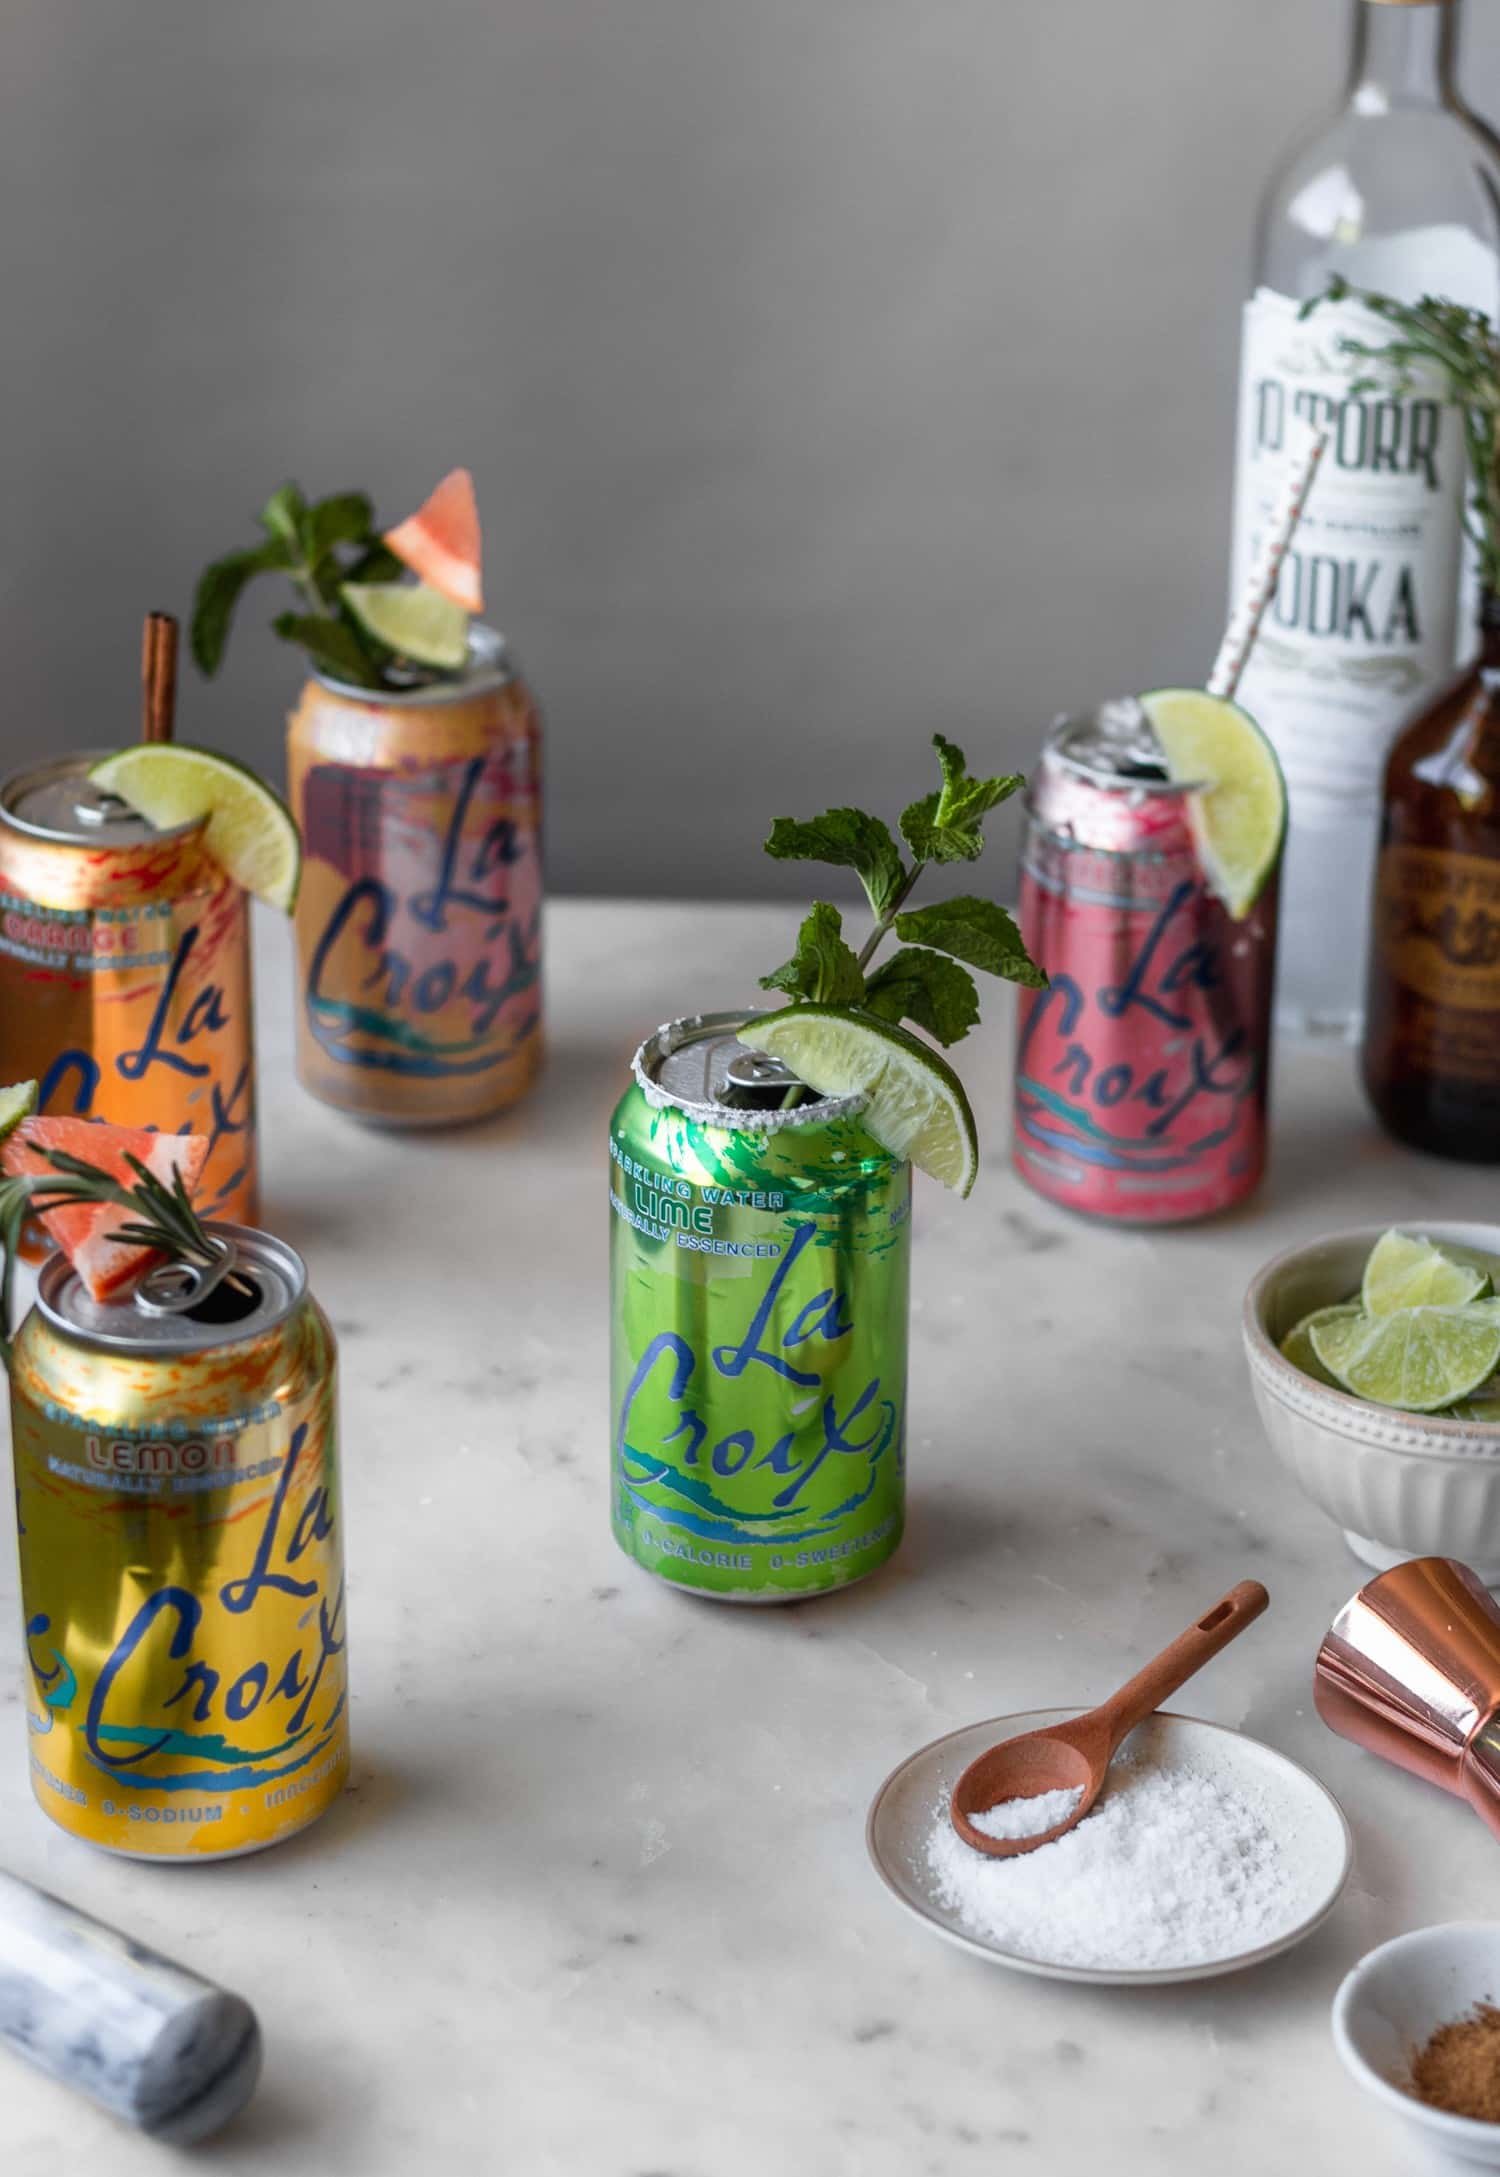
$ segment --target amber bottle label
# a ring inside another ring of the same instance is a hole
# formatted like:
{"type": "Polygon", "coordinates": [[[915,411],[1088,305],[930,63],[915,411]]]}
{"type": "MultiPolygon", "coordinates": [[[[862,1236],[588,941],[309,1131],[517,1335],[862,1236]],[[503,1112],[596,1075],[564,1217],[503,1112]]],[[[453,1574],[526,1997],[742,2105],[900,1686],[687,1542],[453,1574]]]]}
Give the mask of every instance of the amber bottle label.
{"type": "Polygon", "coordinates": [[[1500,1037],[1500,859],[1398,844],[1382,850],[1379,877],[1379,939],[1384,966],[1396,982],[1443,1008],[1468,1014],[1495,1013],[1494,1033],[1500,1037]]]}

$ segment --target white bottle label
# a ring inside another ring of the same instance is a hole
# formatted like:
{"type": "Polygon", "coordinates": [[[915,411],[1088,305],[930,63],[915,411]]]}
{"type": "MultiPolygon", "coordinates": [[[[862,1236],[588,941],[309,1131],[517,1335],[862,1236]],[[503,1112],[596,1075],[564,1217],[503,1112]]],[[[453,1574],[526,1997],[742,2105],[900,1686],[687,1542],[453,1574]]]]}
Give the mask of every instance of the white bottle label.
{"type": "Polygon", "coordinates": [[[1295,301],[1263,288],[1245,309],[1237,441],[1232,592],[1237,597],[1248,574],[1283,473],[1293,416],[1329,432],[1329,443],[1238,693],[1243,704],[1271,736],[1285,768],[1295,823],[1305,831],[1338,828],[1377,811],[1384,759],[1393,737],[1429,691],[1453,675],[1458,635],[1466,458],[1461,413],[1443,398],[1439,374],[1354,391],[1361,369],[1338,345],[1346,334],[1379,343],[1389,331],[1357,304],[1324,305],[1303,321],[1295,301]]]}

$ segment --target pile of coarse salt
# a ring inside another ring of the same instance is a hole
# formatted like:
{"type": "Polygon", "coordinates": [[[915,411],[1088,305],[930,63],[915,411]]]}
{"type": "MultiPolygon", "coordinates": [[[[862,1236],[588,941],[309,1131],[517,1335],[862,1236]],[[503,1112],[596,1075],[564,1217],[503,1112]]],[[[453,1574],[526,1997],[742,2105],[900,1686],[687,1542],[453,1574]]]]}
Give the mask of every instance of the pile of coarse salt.
{"type": "Polygon", "coordinates": [[[1067,1819],[1074,1811],[1082,1797],[1082,1787],[1058,1789],[1029,1797],[1008,1800],[971,1817],[971,1827],[997,1839],[1012,1840],[1041,1834],[1067,1819]]]}
{"type": "Polygon", "coordinates": [[[1284,1856],[1253,1796],[1217,1783],[1187,1762],[1117,1758],[1096,1808],[1070,1833],[1025,1855],[1004,1859],[988,1858],[962,1842],[951,1827],[946,1798],[936,1810],[926,1852],[937,1896],[971,1934],[1039,1961],[1100,1969],[1163,1968],[1203,1963],[1258,1947],[1294,1919],[1298,1893],[1284,1856]]]}

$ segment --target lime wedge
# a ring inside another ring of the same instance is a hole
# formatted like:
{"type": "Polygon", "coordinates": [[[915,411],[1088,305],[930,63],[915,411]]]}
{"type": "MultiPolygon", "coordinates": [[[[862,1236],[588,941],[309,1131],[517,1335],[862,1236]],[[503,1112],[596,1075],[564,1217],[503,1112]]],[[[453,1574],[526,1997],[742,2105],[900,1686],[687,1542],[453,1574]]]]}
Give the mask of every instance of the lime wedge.
{"type": "Polygon", "coordinates": [[[1491,1426],[1500,1426],[1500,1379],[1491,1379],[1467,1399],[1460,1401],[1444,1411],[1442,1418],[1482,1423],[1491,1426]]]}
{"type": "Polygon", "coordinates": [[[1386,1232],[1373,1249],[1365,1267],[1361,1293],[1363,1308],[1371,1315],[1387,1315],[1403,1308],[1429,1306],[1456,1307],[1491,1292],[1490,1276],[1476,1265],[1455,1259],[1431,1241],[1393,1229],[1386,1232]]]}
{"type": "Polygon", "coordinates": [[[1500,1366],[1500,1304],[1482,1301],[1458,1308],[1412,1307],[1391,1315],[1373,1316],[1361,1310],[1352,1317],[1313,1323],[1309,1333],[1317,1357],[1343,1387],[1366,1400],[1415,1412],[1437,1412],[1474,1393],[1500,1366]]]}
{"type": "Polygon", "coordinates": [[[1278,859],[1286,824],[1286,788],[1272,744],[1240,707],[1196,689],[1168,689],[1142,697],[1142,706],[1161,746],[1172,779],[1183,783],[1204,782],[1191,799],[1190,820],[1206,877],[1235,919],[1242,919],[1253,906],[1278,859]]]}
{"type": "MultiPolygon", "coordinates": [[[[4,1139],[20,1121],[34,1113],[37,1107],[38,1085],[34,1079],[5,1087],[0,1087],[0,1140],[4,1139]]],[[[4,1327],[0,1326],[0,1336],[4,1327]]]]}
{"type": "Polygon", "coordinates": [[[1358,1316],[1363,1312],[1357,1302],[1337,1304],[1314,1311],[1303,1317],[1284,1337],[1279,1348],[1282,1357],[1312,1379],[1329,1386],[1337,1387],[1337,1380],[1318,1358],[1312,1342],[1311,1332],[1314,1325],[1340,1318],[1358,1316]]]}
{"type": "Polygon", "coordinates": [[[288,913],[296,898],[302,850],[295,821],[282,799],[248,768],[221,754],[182,744],[145,742],[129,746],[92,767],[91,777],[162,829],[204,820],[204,846],[230,877],[249,892],[288,913]]]}
{"type": "Polygon", "coordinates": [[[978,1143],[972,1111],[957,1075],[931,1047],[901,1027],[838,1007],[797,1005],[753,1019],[740,1032],[740,1041],[780,1058],[807,1086],[828,1097],[863,1093],[868,1099],[861,1122],[880,1145],[965,1196],[971,1191],[978,1165],[978,1143]]]}
{"type": "Polygon", "coordinates": [[[468,659],[469,614],[463,607],[423,584],[344,583],[339,594],[364,629],[404,660],[441,670],[462,670],[468,659]]]}

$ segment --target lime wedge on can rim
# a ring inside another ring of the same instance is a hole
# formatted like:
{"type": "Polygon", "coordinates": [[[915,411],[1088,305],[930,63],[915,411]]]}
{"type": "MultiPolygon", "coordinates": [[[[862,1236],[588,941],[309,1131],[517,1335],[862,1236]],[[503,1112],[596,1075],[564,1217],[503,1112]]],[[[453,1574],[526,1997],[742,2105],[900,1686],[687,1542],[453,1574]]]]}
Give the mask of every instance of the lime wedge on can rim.
{"type": "MultiPolygon", "coordinates": [[[[35,1113],[38,1097],[38,1084],[34,1079],[5,1087],[0,1087],[0,1140],[4,1139],[21,1120],[35,1113]]],[[[4,1326],[0,1324],[0,1335],[4,1334],[4,1326]]]]}
{"type": "Polygon", "coordinates": [[[1287,805],[1285,783],[1271,743],[1245,711],[1234,704],[1196,689],[1166,689],[1142,697],[1142,706],[1164,754],[1171,779],[1184,784],[1202,782],[1191,798],[1190,819],[1204,874],[1233,917],[1241,920],[1255,903],[1278,859],[1285,830],[1287,805]]]}
{"type": "Polygon", "coordinates": [[[348,582],[341,586],[340,597],[363,627],[398,656],[413,663],[440,670],[459,671],[468,660],[470,614],[460,605],[423,584],[348,582]]]}
{"type": "Polygon", "coordinates": [[[741,1042],[780,1058],[805,1084],[825,1097],[863,1093],[868,1100],[860,1121],[877,1142],[964,1196],[971,1190],[978,1167],[978,1143],[973,1115],[959,1078],[935,1050],[908,1031],[887,1022],[836,1007],[796,1005],[752,1019],[740,1031],[741,1042]]]}
{"type": "Polygon", "coordinates": [[[1491,1277],[1477,1265],[1454,1258],[1429,1240],[1392,1228],[1380,1238],[1366,1262],[1361,1291],[1362,1306],[1370,1315],[1387,1315],[1404,1308],[1424,1306],[1459,1306],[1491,1292],[1491,1277]]]}
{"type": "Polygon", "coordinates": [[[1436,1413],[1472,1395],[1500,1366],[1500,1303],[1479,1300],[1462,1307],[1416,1307],[1377,1317],[1360,1310],[1352,1316],[1312,1322],[1309,1333],[1316,1356],[1344,1388],[1366,1400],[1413,1412],[1436,1413]]]}
{"type": "Polygon", "coordinates": [[[289,913],[295,901],[301,862],[301,845],[296,823],[283,800],[250,769],[216,752],[170,742],[142,742],[128,747],[92,766],[90,777],[162,829],[203,821],[205,848],[234,882],[271,905],[289,913]]]}
{"type": "Polygon", "coordinates": [[[1279,1349],[1282,1357],[1313,1380],[1332,1387],[1338,1387],[1338,1381],[1319,1359],[1312,1343],[1311,1331],[1315,1324],[1339,1318],[1360,1316],[1362,1311],[1357,1302],[1336,1304],[1313,1311],[1299,1320],[1282,1340],[1279,1349]]]}

